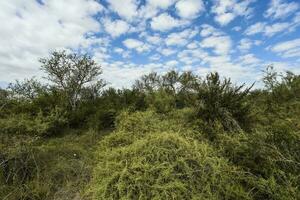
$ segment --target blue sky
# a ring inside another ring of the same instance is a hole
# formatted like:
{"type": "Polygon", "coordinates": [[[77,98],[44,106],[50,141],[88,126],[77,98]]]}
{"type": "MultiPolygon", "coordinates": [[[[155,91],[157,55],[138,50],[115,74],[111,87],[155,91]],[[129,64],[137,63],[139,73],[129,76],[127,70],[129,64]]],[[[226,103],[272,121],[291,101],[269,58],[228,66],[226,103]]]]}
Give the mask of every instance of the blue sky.
{"type": "Polygon", "coordinates": [[[272,63],[278,71],[289,70],[300,74],[300,2],[295,0],[214,0],[210,1],[200,0],[84,0],[2,0],[0,4],[0,20],[1,24],[0,33],[0,86],[4,86],[9,82],[34,76],[38,78],[44,76],[39,69],[38,59],[47,56],[51,51],[59,49],[67,49],[78,52],[89,53],[103,68],[103,78],[115,87],[129,87],[134,81],[142,75],[154,71],[162,73],[172,69],[180,71],[190,70],[202,76],[211,71],[217,71],[239,83],[245,82],[250,83],[256,81],[258,86],[265,66],[272,63]]]}

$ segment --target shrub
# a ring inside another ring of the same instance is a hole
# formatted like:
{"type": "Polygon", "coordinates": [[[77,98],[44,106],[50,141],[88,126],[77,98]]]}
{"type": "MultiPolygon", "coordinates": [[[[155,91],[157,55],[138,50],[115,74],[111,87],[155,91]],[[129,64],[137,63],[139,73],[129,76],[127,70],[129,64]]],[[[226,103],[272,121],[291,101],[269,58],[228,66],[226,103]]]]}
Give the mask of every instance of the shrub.
{"type": "Polygon", "coordinates": [[[223,159],[217,157],[209,145],[186,139],[173,132],[169,133],[167,132],[153,133],[141,139],[136,140],[130,144],[125,144],[118,148],[114,142],[113,137],[126,140],[122,131],[103,140],[97,153],[99,160],[97,166],[94,170],[94,177],[90,186],[90,190],[94,199],[251,199],[240,183],[244,175],[242,172],[231,166],[223,159]]]}
{"type": "Polygon", "coordinates": [[[64,126],[66,125],[67,121],[65,117],[63,112],[59,109],[53,109],[49,115],[45,116],[40,112],[37,116],[31,116],[27,114],[18,114],[11,116],[7,117],[9,118],[0,119],[0,127],[1,133],[6,134],[25,134],[33,136],[48,136],[59,133],[64,126]]]}
{"type": "Polygon", "coordinates": [[[93,156],[93,148],[101,136],[96,132],[75,133],[72,131],[63,137],[55,138],[47,138],[47,140],[41,138],[38,140],[22,136],[17,137],[7,137],[4,139],[2,135],[3,142],[0,143],[0,148],[5,150],[0,152],[0,199],[15,200],[25,199],[36,200],[50,200],[54,199],[58,200],[75,199],[79,197],[85,185],[89,182],[94,161],[93,156]]]}
{"type": "Polygon", "coordinates": [[[191,121],[194,113],[192,109],[182,109],[180,110],[174,110],[164,115],[156,113],[155,111],[150,110],[143,112],[139,111],[139,112],[130,113],[126,111],[121,113],[116,119],[116,130],[119,132],[123,132],[127,134],[131,134],[133,138],[141,138],[148,134],[155,132],[161,132],[172,131],[178,133],[187,137],[196,138],[201,138],[201,134],[193,129],[193,125],[189,122],[191,121]]]}
{"type": "Polygon", "coordinates": [[[272,139],[274,133],[262,132],[256,132],[251,134],[225,134],[219,135],[216,143],[215,144],[224,157],[228,158],[234,165],[240,167],[245,171],[249,172],[252,176],[246,182],[249,188],[252,188],[254,199],[295,199],[300,193],[298,186],[300,181],[297,175],[300,169],[300,164],[297,160],[298,156],[294,157],[287,153],[281,150],[281,142],[286,143],[282,140],[279,144],[272,139]]]}
{"type": "Polygon", "coordinates": [[[163,89],[159,89],[159,90],[150,94],[146,97],[146,101],[150,108],[154,110],[158,113],[163,113],[161,114],[167,113],[175,109],[176,105],[176,100],[174,96],[163,89]]]}
{"type": "Polygon", "coordinates": [[[244,85],[239,86],[235,86],[231,83],[230,79],[221,80],[218,73],[210,73],[206,78],[200,86],[197,91],[199,104],[198,105],[198,117],[205,120],[210,124],[212,124],[216,121],[219,121],[221,123],[225,130],[232,131],[237,131],[241,129],[241,128],[248,129],[251,124],[251,115],[250,104],[246,102],[246,97],[252,87],[243,90],[244,85]]]}
{"type": "Polygon", "coordinates": [[[96,113],[89,118],[87,124],[88,122],[88,127],[92,128],[96,130],[100,130],[113,128],[115,124],[114,123],[116,118],[117,112],[116,110],[112,109],[98,109],[96,113]]]}

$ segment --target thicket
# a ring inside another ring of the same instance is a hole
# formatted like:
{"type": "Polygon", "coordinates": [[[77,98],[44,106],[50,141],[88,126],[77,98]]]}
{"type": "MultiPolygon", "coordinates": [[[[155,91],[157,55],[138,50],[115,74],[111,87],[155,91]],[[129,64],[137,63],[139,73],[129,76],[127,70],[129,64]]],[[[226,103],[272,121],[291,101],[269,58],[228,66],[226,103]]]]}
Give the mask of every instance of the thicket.
{"type": "Polygon", "coordinates": [[[109,88],[101,77],[101,66],[94,62],[88,55],[68,54],[64,52],[54,52],[47,58],[41,59],[41,68],[46,74],[47,84],[34,78],[10,84],[8,88],[0,90],[0,199],[158,199],[300,199],[300,76],[289,72],[281,74],[275,71],[271,65],[265,69],[263,81],[266,87],[259,89],[233,84],[230,79],[224,78],[217,73],[211,73],[204,77],[188,72],[169,71],[161,76],[154,72],[143,76],[129,89],[119,89],[109,88]]]}

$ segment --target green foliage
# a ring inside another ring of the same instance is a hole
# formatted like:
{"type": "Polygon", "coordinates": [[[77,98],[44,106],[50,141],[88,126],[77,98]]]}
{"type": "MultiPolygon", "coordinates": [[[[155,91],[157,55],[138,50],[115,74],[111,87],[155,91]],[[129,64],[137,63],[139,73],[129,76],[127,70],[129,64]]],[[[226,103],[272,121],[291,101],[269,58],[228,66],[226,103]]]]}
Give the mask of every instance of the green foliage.
{"type": "Polygon", "coordinates": [[[32,100],[36,98],[39,94],[43,93],[46,89],[46,86],[44,86],[39,82],[33,78],[29,79],[25,79],[25,80],[21,82],[17,80],[16,81],[15,83],[10,83],[8,87],[9,91],[11,91],[12,96],[13,96],[18,99],[32,100]]]}
{"type": "Polygon", "coordinates": [[[228,164],[224,159],[217,157],[212,148],[208,144],[198,142],[182,132],[188,132],[188,130],[177,129],[177,134],[171,127],[179,126],[171,123],[173,121],[168,121],[160,120],[156,113],[150,112],[130,114],[124,112],[119,118],[118,131],[108,136],[100,142],[99,150],[97,151],[98,163],[94,170],[94,175],[89,190],[92,194],[92,199],[251,199],[240,183],[244,177],[244,173],[236,168],[228,164]],[[168,132],[164,132],[163,129],[168,130],[168,132]]]}
{"type": "Polygon", "coordinates": [[[105,84],[101,79],[94,83],[102,72],[101,70],[101,66],[99,65],[88,55],[68,54],[64,51],[58,52],[59,51],[54,51],[49,58],[43,58],[39,60],[42,64],[41,69],[48,75],[47,78],[49,80],[53,83],[55,87],[63,91],[68,100],[68,104],[73,110],[77,106],[78,102],[82,95],[87,96],[87,94],[94,96],[98,94],[100,90],[105,84]]]}
{"type": "Polygon", "coordinates": [[[166,91],[162,89],[161,89],[156,92],[146,97],[146,101],[150,108],[154,110],[158,113],[167,113],[176,108],[176,101],[174,97],[166,91]]]}
{"type": "Polygon", "coordinates": [[[130,89],[119,89],[109,88],[102,90],[104,82],[95,78],[101,73],[101,69],[90,57],[56,51],[50,58],[42,59],[43,67],[51,81],[50,85],[43,85],[34,79],[27,80],[11,84],[9,89],[0,91],[0,199],[16,200],[23,199],[160,199],[250,199],[261,200],[298,199],[300,195],[300,119],[300,76],[290,72],[278,73],[271,66],[266,69],[264,79],[265,89],[252,90],[232,84],[230,79],[223,79],[215,72],[203,79],[190,72],[181,72],[171,71],[161,75],[154,72],[144,76],[130,89]],[[103,130],[113,132],[102,139],[103,130]]]}
{"type": "Polygon", "coordinates": [[[45,117],[41,111],[35,116],[31,116],[24,114],[18,114],[10,116],[9,117],[0,119],[0,134],[7,134],[12,135],[16,134],[36,136],[47,136],[59,133],[64,126],[66,125],[67,121],[64,112],[57,108],[53,110],[47,115],[45,117]]]}
{"type": "MultiPolygon", "coordinates": [[[[243,133],[230,135],[219,135],[216,143],[215,144],[224,157],[228,158],[234,165],[240,167],[245,171],[252,175],[250,180],[247,180],[248,187],[251,187],[254,193],[253,196],[256,199],[296,199],[300,192],[298,187],[300,179],[297,177],[300,167],[298,160],[298,155],[291,155],[280,148],[281,144],[273,140],[274,133],[259,132],[248,135],[243,133]]],[[[300,140],[298,137],[296,140],[292,139],[290,141],[296,142],[300,140]]],[[[299,143],[294,148],[299,150],[299,143]]],[[[286,137],[283,134],[282,137],[286,137]]]]}
{"type": "Polygon", "coordinates": [[[250,104],[246,102],[246,97],[250,91],[251,87],[243,90],[244,85],[240,86],[236,86],[232,85],[230,79],[221,80],[218,73],[210,73],[199,87],[197,92],[199,104],[198,107],[198,117],[203,119],[208,122],[208,126],[217,122],[220,122],[224,129],[228,131],[238,131],[242,128],[248,128],[250,125],[250,116],[251,112],[250,108],[250,104]]]}
{"type": "MultiPolygon", "coordinates": [[[[6,143],[1,143],[2,147],[7,150],[4,152],[0,152],[0,199],[13,200],[27,199],[34,200],[50,200],[54,199],[59,200],[74,199],[80,197],[85,185],[89,182],[91,175],[91,170],[94,164],[93,157],[93,151],[95,146],[101,135],[93,132],[79,133],[72,131],[61,138],[41,139],[36,139],[20,137],[6,137],[6,143]]],[[[4,140],[2,135],[2,140],[4,140]]]]}

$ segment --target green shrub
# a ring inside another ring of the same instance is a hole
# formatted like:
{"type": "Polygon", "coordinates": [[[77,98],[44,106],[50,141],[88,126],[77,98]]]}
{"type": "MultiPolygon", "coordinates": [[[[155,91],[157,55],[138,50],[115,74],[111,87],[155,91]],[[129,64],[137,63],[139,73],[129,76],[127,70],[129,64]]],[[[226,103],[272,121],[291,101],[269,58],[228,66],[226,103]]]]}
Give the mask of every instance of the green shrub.
{"type": "Polygon", "coordinates": [[[174,96],[163,89],[161,89],[157,91],[147,95],[146,100],[146,101],[150,108],[154,110],[158,113],[167,113],[175,109],[176,105],[176,100],[174,96]]]}
{"type": "Polygon", "coordinates": [[[32,200],[50,200],[54,199],[58,200],[62,200],[79,198],[83,189],[90,179],[91,175],[91,171],[94,163],[93,154],[93,148],[101,136],[100,134],[93,132],[78,133],[70,130],[69,134],[65,134],[64,137],[56,138],[38,139],[38,140],[22,136],[17,137],[10,137],[2,138],[3,142],[0,143],[0,148],[4,150],[0,152],[0,199],[13,200],[29,199],[32,200]]]}
{"type": "Polygon", "coordinates": [[[40,112],[37,116],[30,116],[27,114],[18,114],[5,118],[0,119],[0,129],[2,134],[11,134],[9,135],[18,134],[16,135],[22,134],[34,136],[48,136],[59,133],[63,127],[67,124],[67,121],[63,112],[59,109],[56,109],[51,111],[49,115],[45,116],[40,112]]]}
{"type": "Polygon", "coordinates": [[[153,133],[144,137],[143,139],[138,139],[131,143],[118,146],[113,142],[123,138],[123,143],[125,140],[123,132],[119,132],[103,140],[97,153],[99,158],[90,187],[93,199],[251,199],[249,195],[240,183],[244,176],[242,172],[231,166],[223,159],[219,158],[213,153],[213,149],[206,144],[186,139],[173,132],[169,133],[167,132],[153,133]]]}
{"type": "MultiPolygon", "coordinates": [[[[242,133],[238,134],[220,134],[215,144],[224,157],[228,158],[234,165],[240,167],[245,171],[252,175],[246,182],[249,188],[253,188],[253,197],[256,199],[295,199],[300,193],[298,186],[300,182],[298,175],[300,164],[297,160],[297,158],[292,156],[281,150],[279,143],[275,143],[272,141],[273,133],[261,132],[257,132],[250,134],[246,134],[242,133]]],[[[282,144],[285,144],[282,139],[282,144]]]]}
{"type": "Polygon", "coordinates": [[[117,111],[113,109],[100,109],[93,115],[89,117],[87,124],[88,122],[88,127],[92,128],[96,130],[100,130],[114,128],[115,124],[116,114],[117,116],[117,111]]]}
{"type": "Polygon", "coordinates": [[[218,73],[210,73],[199,87],[197,92],[198,98],[198,105],[197,109],[198,113],[198,117],[202,119],[208,123],[208,126],[216,121],[220,122],[224,129],[224,130],[233,132],[238,131],[242,129],[248,130],[251,126],[251,110],[250,104],[246,101],[246,97],[250,91],[251,87],[243,90],[244,85],[238,86],[233,85],[230,79],[226,79],[222,80],[218,73]]]}
{"type": "Polygon", "coordinates": [[[150,110],[143,112],[140,111],[132,113],[126,112],[122,112],[116,119],[116,131],[127,133],[132,135],[132,138],[141,138],[150,133],[157,132],[163,132],[170,131],[178,133],[187,137],[203,139],[202,135],[197,131],[195,131],[193,126],[190,122],[194,114],[193,110],[186,108],[188,109],[174,110],[164,115],[156,113],[155,111],[150,110]]]}

